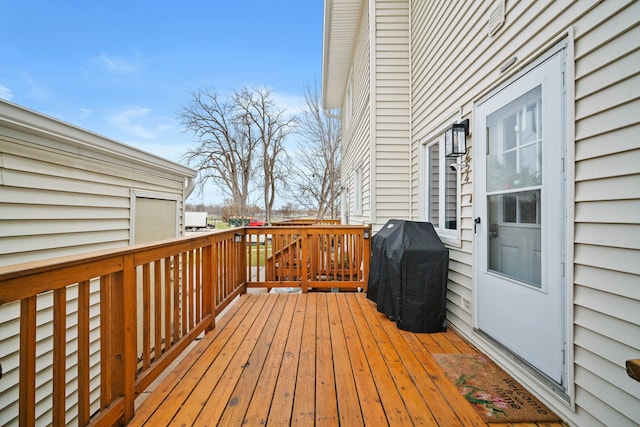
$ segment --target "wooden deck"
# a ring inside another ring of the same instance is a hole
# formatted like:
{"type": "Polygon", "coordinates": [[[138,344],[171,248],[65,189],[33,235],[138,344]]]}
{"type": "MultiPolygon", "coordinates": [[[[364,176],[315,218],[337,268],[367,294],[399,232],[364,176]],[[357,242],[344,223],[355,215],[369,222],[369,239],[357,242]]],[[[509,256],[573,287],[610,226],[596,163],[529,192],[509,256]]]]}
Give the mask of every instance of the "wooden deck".
{"type": "Polygon", "coordinates": [[[399,330],[394,323],[375,310],[375,306],[361,293],[311,293],[307,294],[245,294],[217,324],[215,329],[204,336],[186,356],[144,400],[129,425],[164,426],[216,425],[227,426],[256,425],[301,425],[334,426],[383,425],[472,426],[485,424],[451,382],[447,380],[430,353],[473,353],[477,352],[451,330],[436,334],[416,334],[399,330]]]}

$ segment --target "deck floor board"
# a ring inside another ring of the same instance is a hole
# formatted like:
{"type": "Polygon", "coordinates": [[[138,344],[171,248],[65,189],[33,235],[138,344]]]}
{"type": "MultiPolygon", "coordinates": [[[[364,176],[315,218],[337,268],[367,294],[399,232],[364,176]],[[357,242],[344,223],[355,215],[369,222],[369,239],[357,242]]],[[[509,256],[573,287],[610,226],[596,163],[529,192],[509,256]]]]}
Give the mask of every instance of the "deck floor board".
{"type": "Polygon", "coordinates": [[[486,425],[444,374],[431,353],[476,353],[475,349],[451,330],[436,334],[416,334],[400,330],[361,293],[310,293],[305,294],[250,294],[241,296],[211,332],[207,333],[138,407],[130,426],[178,425],[182,426],[227,425],[231,426],[298,425],[392,426],[425,425],[467,426],[486,425]]]}

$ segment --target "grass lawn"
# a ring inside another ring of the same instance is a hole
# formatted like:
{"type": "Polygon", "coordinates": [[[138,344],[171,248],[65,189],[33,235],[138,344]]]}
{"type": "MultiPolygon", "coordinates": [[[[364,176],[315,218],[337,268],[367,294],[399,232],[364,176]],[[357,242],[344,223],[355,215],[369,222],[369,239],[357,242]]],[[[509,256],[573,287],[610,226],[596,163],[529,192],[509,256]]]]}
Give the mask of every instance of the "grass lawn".
{"type": "MultiPolygon", "coordinates": [[[[230,228],[229,224],[224,222],[220,220],[216,220],[215,223],[215,229],[228,229],[230,228]]],[[[208,220],[208,224],[210,225],[214,225],[213,221],[212,220],[208,220]]]]}
{"type": "MultiPolygon", "coordinates": [[[[251,252],[251,266],[259,266],[261,267],[265,265],[265,246],[261,244],[259,245],[251,245],[250,254],[251,252]]],[[[266,248],[266,253],[269,254],[271,253],[271,245],[267,243],[266,248]]]]}

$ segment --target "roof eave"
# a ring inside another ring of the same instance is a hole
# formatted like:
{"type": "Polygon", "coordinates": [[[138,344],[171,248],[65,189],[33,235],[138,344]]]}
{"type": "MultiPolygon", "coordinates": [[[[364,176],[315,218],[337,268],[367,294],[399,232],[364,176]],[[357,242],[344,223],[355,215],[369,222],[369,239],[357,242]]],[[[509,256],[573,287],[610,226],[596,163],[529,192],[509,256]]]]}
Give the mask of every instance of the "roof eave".
{"type": "Polygon", "coordinates": [[[349,73],[352,62],[353,52],[357,36],[363,0],[325,0],[324,7],[323,38],[322,92],[322,104],[324,109],[336,109],[341,108],[346,86],[349,78],[349,73]]]}

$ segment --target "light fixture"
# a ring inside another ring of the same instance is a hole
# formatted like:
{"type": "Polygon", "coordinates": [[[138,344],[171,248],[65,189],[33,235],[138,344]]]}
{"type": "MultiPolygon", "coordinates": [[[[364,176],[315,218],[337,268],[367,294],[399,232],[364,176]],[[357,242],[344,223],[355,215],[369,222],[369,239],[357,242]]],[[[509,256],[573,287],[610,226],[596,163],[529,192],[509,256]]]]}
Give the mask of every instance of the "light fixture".
{"type": "Polygon", "coordinates": [[[368,239],[370,238],[370,234],[369,229],[365,229],[363,233],[363,237],[364,239],[368,239]]]}
{"type": "Polygon", "coordinates": [[[242,243],[243,241],[243,237],[244,237],[242,233],[236,233],[235,232],[233,241],[236,243],[242,243]]]}
{"type": "Polygon", "coordinates": [[[445,131],[445,155],[448,157],[457,157],[466,154],[466,136],[469,135],[469,120],[465,119],[464,121],[454,124],[445,131]]]}

